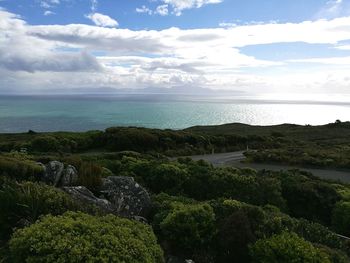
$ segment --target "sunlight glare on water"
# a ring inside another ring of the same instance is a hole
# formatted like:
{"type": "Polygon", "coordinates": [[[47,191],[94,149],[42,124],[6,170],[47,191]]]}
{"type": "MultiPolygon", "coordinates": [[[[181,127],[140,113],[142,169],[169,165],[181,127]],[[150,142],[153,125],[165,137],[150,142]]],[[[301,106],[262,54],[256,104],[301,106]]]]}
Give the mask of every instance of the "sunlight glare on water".
{"type": "Polygon", "coordinates": [[[192,99],[180,100],[169,100],[165,99],[157,100],[140,97],[119,98],[69,97],[8,97],[0,99],[0,132],[24,132],[30,129],[38,131],[55,131],[59,130],[74,131],[83,131],[95,129],[103,129],[113,126],[139,126],[157,128],[181,129],[197,125],[214,125],[237,122],[258,125],[267,125],[287,123],[318,125],[333,122],[337,119],[344,121],[349,120],[350,112],[350,105],[345,103],[341,104],[323,104],[277,103],[271,103],[267,101],[246,101],[196,100],[192,99]]]}

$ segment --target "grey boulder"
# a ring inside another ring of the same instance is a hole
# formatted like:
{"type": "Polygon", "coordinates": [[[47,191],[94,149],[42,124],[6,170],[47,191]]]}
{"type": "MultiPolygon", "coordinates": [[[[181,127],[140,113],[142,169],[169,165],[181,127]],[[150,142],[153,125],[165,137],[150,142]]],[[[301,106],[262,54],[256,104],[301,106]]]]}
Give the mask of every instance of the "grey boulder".
{"type": "Polygon", "coordinates": [[[152,205],[150,197],[147,191],[135,181],[132,177],[114,176],[110,176],[102,180],[101,194],[114,205],[114,213],[121,216],[130,217],[140,216],[141,217],[147,217],[152,205]]]}
{"type": "Polygon", "coordinates": [[[58,161],[52,161],[45,165],[41,164],[43,168],[44,171],[42,177],[42,181],[43,181],[48,184],[58,187],[70,186],[77,185],[78,181],[78,175],[77,171],[75,167],[71,165],[66,166],[65,168],[64,164],[58,161]]]}
{"type": "Polygon", "coordinates": [[[65,187],[61,188],[67,193],[76,201],[81,204],[90,206],[91,207],[95,207],[99,209],[101,211],[105,213],[113,213],[114,209],[113,205],[107,200],[105,199],[98,198],[89,190],[86,187],[82,186],[76,186],[74,187],[65,187]]]}

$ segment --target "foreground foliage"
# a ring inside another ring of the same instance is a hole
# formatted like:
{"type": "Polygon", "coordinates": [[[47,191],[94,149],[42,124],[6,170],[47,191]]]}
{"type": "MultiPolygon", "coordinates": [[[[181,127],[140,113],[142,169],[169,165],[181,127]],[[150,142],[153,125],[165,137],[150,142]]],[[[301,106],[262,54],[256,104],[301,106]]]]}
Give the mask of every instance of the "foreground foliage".
{"type": "Polygon", "coordinates": [[[320,166],[348,167],[350,124],[340,122],[318,127],[290,125],[259,127],[236,124],[217,127],[196,127],[183,131],[158,130],[138,128],[110,128],[103,132],[97,131],[82,133],[34,133],[0,136],[0,154],[0,256],[7,262],[60,262],[163,262],[162,247],[166,257],[175,255],[180,261],[191,258],[196,262],[207,263],[244,262],[322,262],[343,263],[350,262],[350,243],[337,234],[350,236],[350,185],[322,180],[309,173],[296,170],[272,172],[228,167],[215,167],[203,161],[193,161],[189,158],[169,159],[164,155],[170,156],[219,151],[245,149],[247,145],[260,151],[247,153],[252,160],[266,162],[271,161],[320,166]],[[38,182],[43,170],[37,162],[46,163],[54,159],[77,167],[79,184],[87,187],[98,197],[104,198],[100,188],[104,176],[131,176],[152,195],[153,208],[148,218],[149,226],[113,216],[100,216],[95,209],[89,209],[82,203],[73,202],[70,197],[60,190],[38,182]],[[31,154],[14,152],[24,147],[31,154]],[[87,214],[69,212],[66,211],[82,211],[87,214]]]}
{"type": "Polygon", "coordinates": [[[129,262],[159,263],[163,262],[163,254],[150,227],[146,225],[128,220],[119,218],[111,215],[102,217],[96,217],[80,213],[69,212],[61,216],[56,217],[50,216],[45,217],[35,224],[15,232],[9,243],[10,259],[14,262],[129,262]]]}
{"type": "Polygon", "coordinates": [[[27,226],[33,223],[42,215],[50,214],[54,215],[58,215],[62,214],[68,210],[75,210],[78,208],[69,195],[58,189],[41,183],[35,183],[31,182],[17,183],[11,180],[4,178],[0,180],[0,240],[6,240],[12,232],[14,228],[27,226]]]}
{"type": "Polygon", "coordinates": [[[281,233],[283,234],[273,236],[269,238],[260,240],[255,243],[251,248],[251,254],[254,262],[261,263],[278,263],[282,262],[287,263],[329,263],[331,262],[326,254],[320,250],[316,248],[310,243],[299,237],[295,234],[285,233],[281,233]]]}

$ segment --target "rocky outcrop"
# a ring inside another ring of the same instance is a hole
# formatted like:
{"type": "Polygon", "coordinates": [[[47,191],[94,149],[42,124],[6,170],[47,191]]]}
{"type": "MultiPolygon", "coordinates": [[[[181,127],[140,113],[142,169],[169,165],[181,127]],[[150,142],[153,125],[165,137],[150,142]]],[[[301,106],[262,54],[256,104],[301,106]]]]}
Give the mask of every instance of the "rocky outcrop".
{"type": "Polygon", "coordinates": [[[147,216],[151,208],[151,200],[149,195],[147,191],[130,177],[114,176],[110,176],[102,180],[101,194],[114,205],[114,213],[122,216],[131,217],[139,216],[143,217],[147,216]]]}
{"type": "Polygon", "coordinates": [[[98,198],[89,190],[86,187],[82,186],[76,186],[74,187],[63,187],[62,189],[66,192],[71,195],[71,197],[79,203],[84,205],[85,204],[94,207],[98,208],[100,210],[105,213],[114,213],[114,207],[108,200],[100,198],[98,198]]]}
{"type": "Polygon", "coordinates": [[[71,165],[66,166],[65,168],[64,164],[58,161],[52,161],[45,165],[41,164],[41,167],[42,165],[44,171],[41,180],[50,185],[53,185],[57,187],[72,186],[77,185],[78,181],[78,175],[77,171],[75,167],[71,165]]]}
{"type": "Polygon", "coordinates": [[[115,176],[109,176],[106,178],[102,179],[102,185],[99,192],[94,194],[84,186],[77,186],[78,182],[78,173],[75,167],[70,165],[65,167],[64,164],[58,161],[51,161],[45,165],[41,164],[44,171],[41,180],[50,185],[60,187],[69,194],[82,205],[94,206],[105,213],[112,213],[117,215],[134,219],[144,223],[152,205],[149,193],[131,177],[115,176]]]}

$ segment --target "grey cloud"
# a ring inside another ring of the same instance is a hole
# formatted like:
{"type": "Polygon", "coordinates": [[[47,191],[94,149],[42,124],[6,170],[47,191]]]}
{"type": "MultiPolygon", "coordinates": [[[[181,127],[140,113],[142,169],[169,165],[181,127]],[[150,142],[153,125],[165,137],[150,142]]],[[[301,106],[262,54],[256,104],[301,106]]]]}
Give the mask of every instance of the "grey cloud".
{"type": "Polygon", "coordinates": [[[201,66],[197,63],[168,63],[161,61],[152,61],[152,62],[142,67],[143,69],[152,71],[158,69],[173,69],[178,70],[189,73],[197,74],[204,73],[196,68],[196,66],[201,66]]]}
{"type": "Polygon", "coordinates": [[[94,57],[85,52],[78,54],[58,54],[46,56],[41,58],[28,56],[17,56],[13,54],[8,55],[1,51],[0,52],[0,66],[8,70],[15,71],[24,71],[32,73],[36,71],[68,72],[85,71],[101,71],[102,67],[94,57]]]}
{"type": "Polygon", "coordinates": [[[196,42],[209,41],[215,40],[222,37],[221,35],[212,33],[213,34],[195,34],[180,36],[178,39],[178,40],[183,41],[192,41],[196,42]]]}
{"type": "Polygon", "coordinates": [[[28,34],[42,39],[79,45],[83,45],[85,47],[101,50],[116,51],[124,54],[139,53],[162,53],[169,49],[168,47],[162,43],[157,34],[152,38],[152,32],[138,32],[121,29],[105,29],[84,25],[68,25],[66,26],[40,26],[32,27],[28,34]]]}

